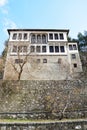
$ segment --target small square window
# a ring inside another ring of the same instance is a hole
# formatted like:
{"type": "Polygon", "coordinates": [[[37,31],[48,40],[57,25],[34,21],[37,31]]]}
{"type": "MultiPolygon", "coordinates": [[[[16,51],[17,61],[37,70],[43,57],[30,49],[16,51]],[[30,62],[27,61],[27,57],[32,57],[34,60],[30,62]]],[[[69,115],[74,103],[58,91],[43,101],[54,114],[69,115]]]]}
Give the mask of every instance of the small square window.
{"type": "Polygon", "coordinates": [[[76,59],[76,55],[75,54],[71,54],[71,57],[72,59],[76,59]]]}
{"type": "Polygon", "coordinates": [[[64,46],[60,46],[60,50],[61,52],[65,52],[64,46]]]}
{"type": "Polygon", "coordinates": [[[73,64],[74,68],[77,68],[77,64],[75,63],[73,64]]]}
{"type": "Polygon", "coordinates": [[[58,34],[60,35],[60,38],[61,40],[64,39],[63,33],[58,34]]]}
{"type": "Polygon", "coordinates": [[[18,64],[19,63],[23,63],[23,59],[15,59],[15,63],[18,64]]]}
{"type": "Polygon", "coordinates": [[[77,50],[77,47],[74,43],[73,46],[73,50],[77,50]]]}
{"type": "Polygon", "coordinates": [[[17,39],[17,33],[14,33],[12,39],[15,40],[17,39]]]}
{"type": "Polygon", "coordinates": [[[49,35],[49,39],[53,40],[53,34],[51,32],[49,35]]]}
{"type": "Polygon", "coordinates": [[[73,49],[72,45],[69,45],[69,50],[73,50],[73,49]]]}
{"type": "Polygon", "coordinates": [[[53,46],[49,46],[49,50],[52,54],[54,51],[54,47],[53,46]]]}
{"type": "Polygon", "coordinates": [[[54,34],[55,41],[56,40],[58,39],[58,34],[54,34]]]}
{"type": "Polygon", "coordinates": [[[47,59],[43,59],[43,63],[47,63],[47,59]]]}

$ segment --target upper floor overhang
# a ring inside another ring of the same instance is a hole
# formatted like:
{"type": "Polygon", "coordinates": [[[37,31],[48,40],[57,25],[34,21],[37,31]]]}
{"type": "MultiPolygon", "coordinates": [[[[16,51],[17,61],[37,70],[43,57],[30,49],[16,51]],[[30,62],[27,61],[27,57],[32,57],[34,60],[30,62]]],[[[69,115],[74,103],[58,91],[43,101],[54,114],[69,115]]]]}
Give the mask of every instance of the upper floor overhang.
{"type": "Polygon", "coordinates": [[[68,36],[69,30],[70,29],[8,29],[8,31],[9,35],[11,31],[23,31],[36,32],[66,32],[68,36]]]}

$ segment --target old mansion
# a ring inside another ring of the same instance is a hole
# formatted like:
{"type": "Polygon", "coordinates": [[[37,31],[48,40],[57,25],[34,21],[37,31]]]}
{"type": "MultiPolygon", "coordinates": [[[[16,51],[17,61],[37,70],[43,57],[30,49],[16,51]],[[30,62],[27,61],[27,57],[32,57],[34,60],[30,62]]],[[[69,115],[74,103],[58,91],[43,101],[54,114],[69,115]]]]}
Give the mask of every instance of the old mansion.
{"type": "Polygon", "coordinates": [[[20,72],[20,66],[22,66],[21,80],[63,80],[69,78],[75,73],[83,72],[82,71],[82,67],[79,55],[77,43],[75,42],[68,42],[67,37],[68,39],[68,36],[69,30],[61,29],[8,29],[9,38],[8,45],[8,49],[5,67],[4,74],[4,79],[7,80],[17,80],[18,73],[20,72]],[[26,62],[25,60],[26,58],[26,62]]]}

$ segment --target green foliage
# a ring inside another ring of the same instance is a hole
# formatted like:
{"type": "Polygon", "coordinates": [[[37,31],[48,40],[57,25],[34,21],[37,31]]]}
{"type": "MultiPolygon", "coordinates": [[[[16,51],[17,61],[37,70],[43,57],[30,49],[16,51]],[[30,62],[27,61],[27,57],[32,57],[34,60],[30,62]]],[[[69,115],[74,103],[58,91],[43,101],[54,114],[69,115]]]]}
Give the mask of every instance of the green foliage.
{"type": "Polygon", "coordinates": [[[87,31],[85,31],[84,34],[80,33],[79,32],[77,38],[78,36],[78,39],[79,47],[81,51],[86,51],[87,49],[87,31]]]}
{"type": "Polygon", "coordinates": [[[6,40],[4,44],[5,46],[5,48],[2,53],[2,58],[4,58],[5,59],[7,54],[8,44],[8,40],[6,40]]]}

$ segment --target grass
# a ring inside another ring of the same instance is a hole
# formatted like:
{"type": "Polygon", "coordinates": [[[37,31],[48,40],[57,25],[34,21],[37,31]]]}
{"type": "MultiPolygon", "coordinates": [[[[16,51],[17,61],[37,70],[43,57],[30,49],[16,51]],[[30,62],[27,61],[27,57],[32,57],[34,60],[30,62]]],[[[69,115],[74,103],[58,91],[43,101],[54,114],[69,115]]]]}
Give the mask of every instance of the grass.
{"type": "Polygon", "coordinates": [[[83,121],[87,121],[87,119],[85,118],[83,119],[68,119],[56,120],[58,119],[54,120],[48,119],[49,120],[45,119],[40,119],[36,120],[35,118],[35,120],[21,119],[0,119],[0,123],[49,123],[62,122],[70,122],[83,121]]]}

